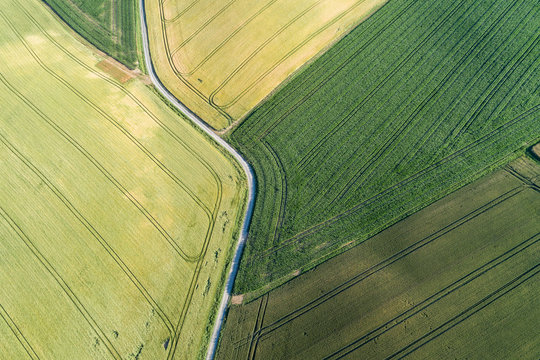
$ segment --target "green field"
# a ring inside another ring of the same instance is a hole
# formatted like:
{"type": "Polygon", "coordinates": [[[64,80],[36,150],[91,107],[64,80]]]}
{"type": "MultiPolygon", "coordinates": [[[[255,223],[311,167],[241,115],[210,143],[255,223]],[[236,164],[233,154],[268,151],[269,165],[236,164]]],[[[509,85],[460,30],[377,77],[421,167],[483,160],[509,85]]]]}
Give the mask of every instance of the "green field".
{"type": "Polygon", "coordinates": [[[540,348],[537,329],[540,318],[540,163],[523,157],[429,206],[355,247],[248,304],[231,306],[223,333],[217,359],[390,359],[406,357],[412,359],[538,359],[540,348]]]}
{"type": "Polygon", "coordinates": [[[42,0],[71,27],[78,33],[99,49],[103,51],[132,69],[140,66],[139,62],[142,57],[141,52],[138,9],[138,1],[134,0],[42,0]]]}
{"type": "Polygon", "coordinates": [[[384,6],[295,78],[233,131],[229,139],[253,165],[257,179],[257,197],[248,240],[235,287],[235,293],[265,290],[285,281],[298,271],[303,271],[361,241],[515,157],[516,153],[540,138],[540,5],[536,0],[425,1],[393,0],[384,6]]]}
{"type": "Polygon", "coordinates": [[[0,359],[17,359],[28,356],[34,359],[171,359],[200,357],[204,355],[217,301],[221,297],[225,271],[238,235],[246,194],[244,174],[239,166],[187,120],[178,116],[152,90],[136,78],[122,84],[97,68],[103,57],[77,41],[40,0],[5,0],[0,11],[0,175],[0,359]]]}

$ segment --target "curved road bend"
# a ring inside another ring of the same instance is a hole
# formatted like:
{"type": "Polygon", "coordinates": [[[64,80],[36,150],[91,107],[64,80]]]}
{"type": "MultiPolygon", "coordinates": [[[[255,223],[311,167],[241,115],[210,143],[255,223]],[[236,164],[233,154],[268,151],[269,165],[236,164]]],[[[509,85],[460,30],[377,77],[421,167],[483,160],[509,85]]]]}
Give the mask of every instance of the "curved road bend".
{"type": "Polygon", "coordinates": [[[214,357],[227,306],[237,272],[241,255],[246,241],[248,229],[253,209],[255,196],[254,179],[253,171],[249,165],[236,150],[214,132],[194,113],[169,92],[159,80],[152,64],[150,52],[145,9],[144,4],[144,0],[139,0],[140,16],[145,64],[152,82],[161,94],[188,118],[233,156],[241,165],[246,175],[248,183],[248,195],[246,211],[238,241],[229,272],[227,277],[224,291],[206,356],[207,360],[212,360],[214,357]]]}

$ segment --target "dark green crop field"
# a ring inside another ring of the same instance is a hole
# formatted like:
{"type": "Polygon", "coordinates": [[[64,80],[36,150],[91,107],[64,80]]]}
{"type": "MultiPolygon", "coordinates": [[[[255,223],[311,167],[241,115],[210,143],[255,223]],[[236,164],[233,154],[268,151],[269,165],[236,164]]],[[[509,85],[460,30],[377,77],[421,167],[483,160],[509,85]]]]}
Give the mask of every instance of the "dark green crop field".
{"type": "Polygon", "coordinates": [[[231,306],[223,332],[217,359],[371,359],[538,359],[540,354],[537,328],[540,320],[540,163],[528,158],[522,157],[434,203],[358,245],[247,304],[231,306]]]}
{"type": "Polygon", "coordinates": [[[138,3],[134,0],[43,0],[72,28],[96,47],[133,69],[138,65],[138,8],[138,3]]]}
{"type": "Polygon", "coordinates": [[[230,139],[253,165],[257,178],[257,199],[249,236],[236,283],[235,293],[267,289],[285,281],[295,272],[305,270],[377,233],[403,218],[514,158],[516,153],[540,138],[540,6],[537,0],[422,1],[412,0],[392,0],[297,76],[231,133],[230,139]]]}

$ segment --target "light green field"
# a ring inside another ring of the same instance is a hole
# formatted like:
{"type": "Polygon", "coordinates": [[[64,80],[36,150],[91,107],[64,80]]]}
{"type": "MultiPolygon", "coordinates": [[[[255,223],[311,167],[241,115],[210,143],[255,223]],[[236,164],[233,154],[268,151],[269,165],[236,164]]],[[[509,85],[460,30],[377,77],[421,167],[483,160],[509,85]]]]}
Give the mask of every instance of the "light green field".
{"type": "Polygon", "coordinates": [[[245,197],[244,178],[238,167],[209,140],[171,110],[141,81],[134,79],[122,85],[97,69],[96,64],[102,59],[72,38],[69,31],[37,0],[26,1],[7,0],[0,10],[0,171],[0,359],[17,359],[23,356],[45,359],[120,359],[193,358],[204,353],[213,312],[241,216],[245,197]]]}
{"type": "Polygon", "coordinates": [[[338,39],[344,36],[356,25],[383,5],[387,0],[267,0],[261,1],[239,0],[166,0],[145,2],[152,55],[157,72],[163,82],[179,99],[216,129],[224,128],[247,114],[295,71],[338,39]]]}

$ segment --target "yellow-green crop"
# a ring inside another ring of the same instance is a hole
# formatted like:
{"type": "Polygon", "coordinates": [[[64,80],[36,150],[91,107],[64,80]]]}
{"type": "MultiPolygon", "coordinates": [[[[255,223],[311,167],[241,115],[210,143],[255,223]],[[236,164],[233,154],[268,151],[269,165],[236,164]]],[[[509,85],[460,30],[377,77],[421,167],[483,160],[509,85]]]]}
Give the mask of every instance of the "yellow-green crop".
{"type": "Polygon", "coordinates": [[[142,81],[135,78],[122,85],[95,66],[102,59],[73,38],[69,30],[39,1],[7,0],[0,11],[0,285],[0,358],[12,359],[27,355],[33,358],[78,359],[121,358],[125,359],[194,358],[204,350],[212,311],[215,304],[241,216],[245,197],[244,178],[237,165],[194,127],[167,107],[142,81]]]}

